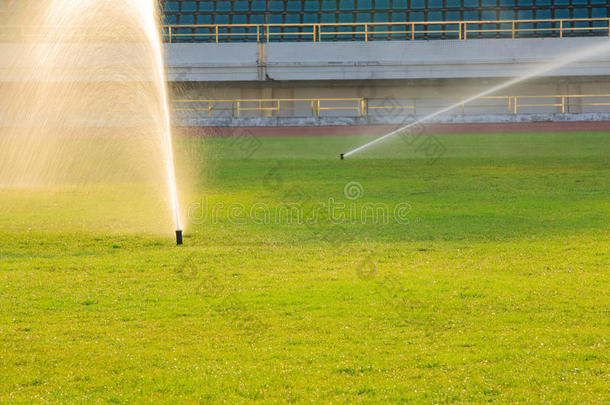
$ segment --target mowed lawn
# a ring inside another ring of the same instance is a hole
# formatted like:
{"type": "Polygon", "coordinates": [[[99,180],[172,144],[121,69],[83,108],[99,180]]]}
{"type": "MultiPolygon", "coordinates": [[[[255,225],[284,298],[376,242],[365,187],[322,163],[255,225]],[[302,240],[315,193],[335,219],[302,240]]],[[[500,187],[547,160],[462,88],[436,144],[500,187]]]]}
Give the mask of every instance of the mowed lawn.
{"type": "Polygon", "coordinates": [[[103,185],[86,189],[70,188],[0,190],[0,403],[60,402],[65,403],[386,403],[473,403],[493,401],[504,403],[607,403],[609,397],[610,275],[610,133],[573,133],[569,134],[504,134],[435,136],[445,152],[435,160],[426,150],[396,138],[340,162],[338,155],[373,138],[361,137],[179,139],[178,146],[186,228],[185,247],[175,247],[164,207],[141,185],[103,185]]]}

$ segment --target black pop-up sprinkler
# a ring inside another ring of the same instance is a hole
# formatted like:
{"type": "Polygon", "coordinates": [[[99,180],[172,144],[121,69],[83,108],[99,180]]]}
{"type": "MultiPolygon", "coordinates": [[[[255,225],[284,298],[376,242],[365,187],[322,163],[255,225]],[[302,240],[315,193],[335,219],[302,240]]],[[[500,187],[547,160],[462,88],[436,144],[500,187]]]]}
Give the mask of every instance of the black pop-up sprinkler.
{"type": "Polygon", "coordinates": [[[340,159],[343,160],[344,160],[344,155],[342,152],[340,155],[340,159]]]}
{"type": "Polygon", "coordinates": [[[183,244],[183,231],[181,230],[176,230],[176,242],[177,246],[179,246],[183,244]]]}

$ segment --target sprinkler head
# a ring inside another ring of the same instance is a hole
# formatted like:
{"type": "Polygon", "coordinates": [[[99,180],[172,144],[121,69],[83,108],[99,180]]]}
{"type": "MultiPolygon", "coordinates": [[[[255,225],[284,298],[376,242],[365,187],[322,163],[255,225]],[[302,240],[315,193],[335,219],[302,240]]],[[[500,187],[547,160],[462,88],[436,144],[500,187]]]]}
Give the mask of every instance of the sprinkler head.
{"type": "Polygon", "coordinates": [[[183,231],[181,230],[176,230],[176,242],[177,246],[179,246],[183,244],[183,231]]]}
{"type": "Polygon", "coordinates": [[[342,152],[340,155],[340,160],[344,160],[344,155],[342,152]]]}

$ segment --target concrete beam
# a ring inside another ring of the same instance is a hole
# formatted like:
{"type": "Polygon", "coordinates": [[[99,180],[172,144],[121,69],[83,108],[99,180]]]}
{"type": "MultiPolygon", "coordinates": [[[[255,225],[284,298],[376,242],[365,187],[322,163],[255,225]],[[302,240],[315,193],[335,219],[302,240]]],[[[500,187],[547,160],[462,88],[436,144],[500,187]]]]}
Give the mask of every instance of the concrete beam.
{"type": "MultiPolygon", "coordinates": [[[[321,80],[419,79],[501,77],[512,77],[522,75],[539,65],[601,43],[610,39],[605,37],[579,38],[489,39],[464,40],[343,42],[313,43],[269,43],[264,46],[265,58],[258,58],[260,50],[257,44],[166,44],[169,77],[170,81],[252,81],[271,80],[286,81],[321,80]],[[265,62],[265,78],[258,75],[261,59],[265,62]]],[[[546,76],[582,76],[607,75],[610,70],[610,53],[549,72],[546,76]]]]}
{"type": "MultiPolygon", "coordinates": [[[[177,82],[243,82],[345,80],[483,78],[515,77],[530,71],[539,65],[601,43],[610,41],[607,37],[577,38],[497,39],[414,41],[398,41],[295,43],[166,44],[166,59],[169,80],[177,82]]],[[[154,70],[144,64],[147,50],[137,45],[88,44],[74,45],[76,57],[54,57],[50,61],[53,65],[51,70],[39,60],[39,55],[53,54],[48,44],[0,44],[0,81],[49,80],[51,76],[63,81],[130,81],[149,80],[154,70]],[[51,74],[56,68],[58,75],[51,74]]],[[[549,72],[545,76],[608,76],[610,69],[610,52],[549,72]]]]}

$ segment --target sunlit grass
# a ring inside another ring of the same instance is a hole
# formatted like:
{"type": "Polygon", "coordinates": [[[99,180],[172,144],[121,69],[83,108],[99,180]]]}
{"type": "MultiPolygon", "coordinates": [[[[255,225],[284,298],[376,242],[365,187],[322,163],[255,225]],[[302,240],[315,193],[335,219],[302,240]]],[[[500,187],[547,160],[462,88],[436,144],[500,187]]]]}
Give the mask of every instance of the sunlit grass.
{"type": "Polygon", "coordinates": [[[608,318],[610,187],[610,139],[607,134],[503,134],[440,136],[448,152],[431,166],[422,155],[396,140],[348,160],[339,161],[338,154],[366,141],[365,137],[317,138],[265,138],[251,155],[227,139],[183,139],[178,146],[180,172],[196,180],[182,202],[186,210],[206,197],[213,203],[278,206],[333,200],[349,204],[343,192],[347,182],[359,182],[365,194],[354,203],[411,204],[408,224],[329,223],[325,217],[310,226],[280,222],[235,224],[222,212],[215,223],[190,224],[183,249],[173,246],[171,224],[159,226],[169,218],[165,202],[145,186],[109,185],[87,190],[4,190],[0,191],[0,376],[0,401],[9,403],[42,402],[331,402],[335,403],[374,402],[502,402],[603,403],[607,397],[609,323],[608,318]]]}

